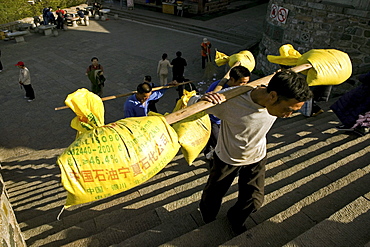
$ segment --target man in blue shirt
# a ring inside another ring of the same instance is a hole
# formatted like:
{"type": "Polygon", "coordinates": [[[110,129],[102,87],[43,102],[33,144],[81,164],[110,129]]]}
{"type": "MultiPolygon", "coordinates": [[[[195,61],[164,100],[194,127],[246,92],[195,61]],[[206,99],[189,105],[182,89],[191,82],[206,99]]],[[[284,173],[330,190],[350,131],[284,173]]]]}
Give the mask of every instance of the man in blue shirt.
{"type": "MultiPolygon", "coordinates": [[[[157,100],[162,97],[167,89],[163,89],[156,91],[152,91],[152,87],[149,83],[145,82],[143,82],[137,86],[137,93],[134,94],[129,97],[126,101],[124,105],[124,118],[133,117],[138,117],[147,116],[148,110],[148,105],[149,101],[157,100]]],[[[177,83],[175,83],[170,83],[167,85],[173,85],[177,83]]]]}
{"type": "MultiPolygon", "coordinates": [[[[246,67],[238,65],[241,63],[237,62],[226,74],[223,79],[213,82],[206,91],[206,93],[211,92],[215,92],[225,88],[244,85],[248,83],[250,78],[250,71],[246,67]]],[[[204,150],[204,154],[208,160],[212,159],[213,151],[216,146],[221,122],[221,120],[214,115],[210,114],[209,116],[211,121],[211,133],[210,138],[204,150]]]]}

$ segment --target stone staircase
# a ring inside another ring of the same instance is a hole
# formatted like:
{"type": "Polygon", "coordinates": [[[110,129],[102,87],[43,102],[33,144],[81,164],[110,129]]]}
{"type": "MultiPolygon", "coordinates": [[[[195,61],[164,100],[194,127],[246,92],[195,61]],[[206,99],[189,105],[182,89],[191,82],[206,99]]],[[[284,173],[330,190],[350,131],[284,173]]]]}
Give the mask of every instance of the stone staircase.
{"type": "Polygon", "coordinates": [[[222,31],[213,29],[205,24],[202,26],[199,25],[199,22],[195,22],[192,24],[193,19],[184,19],[177,16],[170,16],[162,17],[153,14],[153,18],[148,17],[147,13],[143,14],[139,12],[135,11],[135,12],[129,10],[123,9],[116,5],[110,6],[109,18],[119,17],[119,19],[142,23],[142,24],[151,25],[157,27],[162,27],[171,29],[177,32],[182,32],[191,33],[197,35],[201,35],[205,37],[209,37],[231,43],[247,47],[250,47],[259,41],[259,39],[248,41],[245,36],[237,33],[231,33],[226,31],[222,31]]]}
{"type": "MultiPolygon", "coordinates": [[[[370,229],[367,224],[370,220],[370,155],[369,136],[358,137],[353,133],[339,132],[334,128],[338,123],[335,115],[328,110],[315,118],[306,118],[297,113],[288,119],[278,119],[268,137],[268,153],[269,159],[266,176],[266,193],[264,206],[247,220],[248,231],[238,236],[233,235],[226,218],[226,211],[237,199],[237,183],[233,184],[224,200],[223,205],[216,221],[208,224],[203,223],[197,209],[203,188],[207,180],[208,166],[202,154],[192,166],[188,166],[180,153],[162,171],[145,183],[133,189],[105,199],[91,203],[72,207],[64,211],[58,222],[57,217],[65,201],[66,193],[60,182],[60,171],[55,163],[56,157],[63,150],[55,150],[49,155],[44,154],[43,159],[35,159],[24,154],[20,163],[18,157],[8,158],[2,165],[2,172],[13,208],[28,246],[136,246],[141,247],[148,246],[222,246],[226,247],[243,246],[370,246],[370,229]]],[[[320,105],[325,109],[337,99],[320,105]]]]}

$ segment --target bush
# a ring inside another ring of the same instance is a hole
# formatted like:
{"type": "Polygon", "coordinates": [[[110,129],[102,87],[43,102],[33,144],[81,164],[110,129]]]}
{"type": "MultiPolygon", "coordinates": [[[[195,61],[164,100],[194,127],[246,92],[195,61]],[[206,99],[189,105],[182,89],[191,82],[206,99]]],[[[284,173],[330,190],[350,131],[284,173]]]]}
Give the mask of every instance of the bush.
{"type": "Polygon", "coordinates": [[[42,0],[42,2],[39,0],[34,0],[36,4],[30,4],[25,0],[0,0],[0,24],[16,21],[28,17],[32,17],[41,15],[43,8],[51,6],[55,10],[57,6],[61,6],[61,8],[65,8],[74,6],[87,2],[84,0],[42,0]]]}

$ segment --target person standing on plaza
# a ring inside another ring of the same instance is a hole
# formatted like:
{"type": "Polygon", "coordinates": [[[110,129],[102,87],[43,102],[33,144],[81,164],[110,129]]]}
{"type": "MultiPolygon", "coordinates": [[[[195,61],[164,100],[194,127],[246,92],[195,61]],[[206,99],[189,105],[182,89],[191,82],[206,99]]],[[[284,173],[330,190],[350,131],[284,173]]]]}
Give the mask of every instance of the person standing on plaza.
{"type": "Polygon", "coordinates": [[[57,16],[57,29],[64,29],[64,20],[66,12],[62,9],[61,10],[60,6],[57,6],[57,10],[55,12],[57,16]]]}
{"type": "Polygon", "coordinates": [[[183,78],[184,76],[185,65],[186,67],[187,65],[186,59],[182,58],[182,54],[181,51],[177,51],[176,54],[176,58],[173,59],[171,63],[172,66],[173,64],[172,73],[173,71],[173,76],[172,80],[175,81],[179,81],[179,78],[183,78]]]}
{"type": "MultiPolygon", "coordinates": [[[[237,62],[225,75],[221,80],[218,80],[212,83],[206,91],[206,93],[211,92],[216,92],[226,88],[231,87],[245,85],[249,82],[251,73],[246,67],[240,66],[240,62],[237,62]],[[216,89],[218,85],[221,88],[216,89]]],[[[221,120],[214,115],[210,114],[209,116],[211,121],[211,134],[209,139],[204,150],[204,154],[207,160],[212,160],[214,150],[216,146],[221,122],[221,120]]]]}
{"type": "Polygon", "coordinates": [[[104,75],[104,70],[103,66],[99,64],[98,59],[97,57],[92,57],[91,60],[92,64],[88,67],[85,74],[86,74],[91,82],[91,91],[101,97],[102,97],[104,84],[105,79],[103,73],[104,75]]]}
{"type": "Polygon", "coordinates": [[[265,166],[267,162],[266,136],[277,117],[287,118],[295,111],[300,109],[304,103],[313,96],[303,76],[289,70],[275,73],[267,87],[262,85],[254,88],[248,92],[233,98],[225,102],[225,97],[221,94],[212,92],[204,95],[201,99],[217,105],[205,111],[221,119],[221,127],[208,180],[201,197],[199,207],[202,218],[206,224],[215,220],[222,203],[222,199],[228,190],[236,176],[238,176],[238,197],[236,203],[227,211],[227,217],[232,229],[235,234],[239,234],[247,230],[245,221],[253,211],[254,212],[262,206],[264,199],[265,166]]]}
{"type": "Polygon", "coordinates": [[[19,69],[20,67],[19,79],[19,83],[25,90],[26,94],[24,98],[29,100],[28,101],[28,102],[32,102],[35,98],[34,90],[33,89],[31,83],[30,73],[27,67],[26,68],[24,62],[20,61],[14,66],[18,66],[19,69]]]}
{"type": "Polygon", "coordinates": [[[161,60],[159,60],[157,68],[157,73],[159,77],[160,81],[160,86],[166,85],[167,84],[168,72],[169,72],[168,68],[172,68],[173,66],[173,64],[172,66],[167,58],[169,56],[165,53],[164,53],[161,60]]]}
{"type": "Polygon", "coordinates": [[[206,62],[210,62],[211,60],[211,47],[212,47],[211,43],[207,38],[203,38],[203,42],[201,43],[201,47],[202,65],[202,69],[205,69],[206,62]]]}

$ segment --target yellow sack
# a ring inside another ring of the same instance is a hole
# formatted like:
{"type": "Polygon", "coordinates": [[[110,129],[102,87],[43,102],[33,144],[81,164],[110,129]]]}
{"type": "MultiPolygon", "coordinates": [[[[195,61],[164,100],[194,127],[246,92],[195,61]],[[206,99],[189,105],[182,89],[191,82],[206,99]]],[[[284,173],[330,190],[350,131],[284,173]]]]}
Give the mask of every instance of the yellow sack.
{"type": "Polygon", "coordinates": [[[169,126],[163,117],[154,116],[152,117],[146,117],[128,118],[82,133],[60,156],[57,161],[58,165],[60,166],[63,186],[68,192],[65,207],[89,202],[107,197],[130,189],[146,181],[155,175],[169,163],[175,156],[179,150],[179,146],[176,132],[169,126]]]}
{"type": "MultiPolygon", "coordinates": [[[[181,147],[182,152],[186,161],[191,165],[193,161],[197,158],[207,143],[209,139],[211,130],[211,123],[208,115],[204,111],[188,117],[187,118],[173,124],[172,125],[178,136],[181,147]]],[[[196,91],[189,92],[184,89],[184,94],[181,99],[179,99],[173,112],[180,110],[186,107],[189,99],[196,94],[196,91]]]]}
{"type": "Polygon", "coordinates": [[[231,68],[237,61],[240,61],[242,66],[246,67],[251,73],[255,67],[255,60],[253,55],[250,51],[246,50],[240,52],[236,54],[229,56],[216,50],[215,63],[219,66],[221,66],[228,63],[231,68]]]}
{"type": "Polygon", "coordinates": [[[267,57],[268,61],[272,63],[290,66],[294,66],[297,65],[298,58],[302,56],[301,55],[298,51],[297,52],[291,44],[287,44],[282,46],[279,48],[279,56],[268,55],[267,57]]]}
{"type": "Polygon", "coordinates": [[[104,125],[104,106],[101,98],[97,95],[84,88],[82,88],[67,96],[65,103],[68,106],[74,111],[77,116],[71,121],[71,127],[77,130],[79,134],[88,130],[90,130],[104,125]]]}
{"type": "Polygon", "coordinates": [[[326,85],[337,85],[347,80],[352,75],[352,65],[348,54],[338,50],[332,49],[313,49],[299,56],[299,52],[295,51],[293,47],[290,44],[282,46],[279,50],[281,56],[274,56],[268,55],[267,59],[271,62],[284,65],[294,66],[309,63],[313,66],[307,71],[302,72],[307,75],[307,82],[309,86],[326,85]]]}
{"type": "Polygon", "coordinates": [[[100,97],[84,89],[80,89],[68,96],[65,102],[78,116],[72,121],[71,126],[79,131],[77,138],[59,157],[57,162],[61,169],[62,183],[64,187],[68,192],[65,207],[78,204],[85,203],[104,198],[132,188],[144,182],[152,177],[167,165],[174,157],[179,149],[177,134],[162,116],[127,118],[104,126],[104,107],[100,97]]]}

